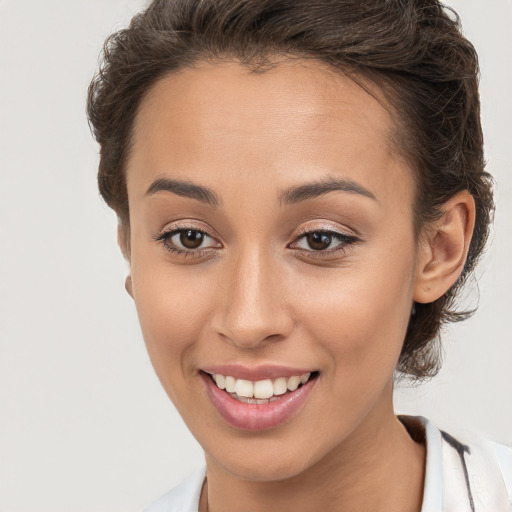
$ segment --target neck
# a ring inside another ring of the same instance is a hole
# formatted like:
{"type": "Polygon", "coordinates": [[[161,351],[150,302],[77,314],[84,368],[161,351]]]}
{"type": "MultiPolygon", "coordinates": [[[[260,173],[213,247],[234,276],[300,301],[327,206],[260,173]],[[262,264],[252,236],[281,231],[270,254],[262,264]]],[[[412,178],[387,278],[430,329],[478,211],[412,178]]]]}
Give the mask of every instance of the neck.
{"type": "Polygon", "coordinates": [[[293,477],[278,481],[262,482],[245,480],[227,472],[207,456],[207,483],[204,487],[200,510],[211,512],[238,512],[242,503],[244,512],[261,512],[271,510],[286,512],[304,512],[314,510],[344,511],[349,510],[372,510],[402,512],[420,512],[422,499],[425,461],[425,448],[413,441],[402,424],[395,416],[391,405],[387,415],[378,414],[378,418],[368,418],[342,444],[313,466],[293,477]]]}

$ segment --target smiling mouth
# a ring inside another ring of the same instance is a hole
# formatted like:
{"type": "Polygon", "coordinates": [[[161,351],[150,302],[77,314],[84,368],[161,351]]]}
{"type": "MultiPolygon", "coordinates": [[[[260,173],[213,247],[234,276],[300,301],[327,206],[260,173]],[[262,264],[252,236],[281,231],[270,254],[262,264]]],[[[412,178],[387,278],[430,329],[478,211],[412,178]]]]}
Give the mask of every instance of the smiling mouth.
{"type": "Polygon", "coordinates": [[[225,391],[232,398],[242,403],[261,405],[280,400],[294,392],[312,380],[318,377],[318,371],[314,371],[288,377],[279,377],[275,379],[268,379],[253,381],[242,379],[238,379],[233,376],[207,373],[218,389],[225,391]]]}

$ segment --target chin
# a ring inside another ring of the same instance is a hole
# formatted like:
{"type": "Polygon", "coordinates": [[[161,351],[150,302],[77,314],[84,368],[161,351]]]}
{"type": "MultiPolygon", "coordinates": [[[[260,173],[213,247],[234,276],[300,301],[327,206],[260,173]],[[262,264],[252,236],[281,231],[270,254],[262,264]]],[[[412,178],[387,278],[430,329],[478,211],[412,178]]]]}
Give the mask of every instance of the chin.
{"type": "Polygon", "coordinates": [[[246,439],[235,443],[231,442],[220,451],[218,443],[211,451],[205,450],[205,455],[208,466],[216,466],[238,479],[255,482],[264,482],[281,481],[295,478],[312,467],[330,452],[329,447],[323,446],[314,446],[310,439],[296,439],[292,446],[289,442],[291,437],[287,437],[288,444],[285,440],[277,440],[273,442],[268,439],[246,439]]]}
{"type": "Polygon", "coordinates": [[[304,461],[292,460],[282,460],[280,456],[275,456],[272,460],[268,460],[266,464],[256,464],[250,460],[226,461],[220,461],[224,470],[239,479],[254,482],[274,482],[288,480],[296,477],[308,469],[308,465],[304,461]]]}

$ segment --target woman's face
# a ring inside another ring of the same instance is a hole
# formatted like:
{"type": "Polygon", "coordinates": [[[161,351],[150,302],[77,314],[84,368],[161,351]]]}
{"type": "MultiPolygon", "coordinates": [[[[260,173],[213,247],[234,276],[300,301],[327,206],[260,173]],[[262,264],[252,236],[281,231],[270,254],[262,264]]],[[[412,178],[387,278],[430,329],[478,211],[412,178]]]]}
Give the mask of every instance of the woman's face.
{"type": "Polygon", "coordinates": [[[251,73],[237,63],[202,64],[161,79],[142,103],[135,126],[133,146],[127,169],[131,232],[130,258],[133,295],[151,361],[166,392],[205,451],[208,463],[247,479],[270,480],[294,476],[329,456],[363,450],[392,416],[392,376],[404,339],[413,297],[417,254],[412,222],[413,176],[406,163],[397,156],[391,144],[392,121],[384,106],[352,81],[316,62],[284,62],[263,73],[251,73]],[[296,390],[298,378],[311,373],[308,381],[296,390]]]}

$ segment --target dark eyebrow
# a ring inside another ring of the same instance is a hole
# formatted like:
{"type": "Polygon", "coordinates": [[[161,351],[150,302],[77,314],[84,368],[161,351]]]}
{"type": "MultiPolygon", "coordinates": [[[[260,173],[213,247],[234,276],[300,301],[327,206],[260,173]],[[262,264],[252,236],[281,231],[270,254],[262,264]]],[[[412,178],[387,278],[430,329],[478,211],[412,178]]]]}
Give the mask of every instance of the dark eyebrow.
{"type": "MultiPolygon", "coordinates": [[[[292,204],[316,197],[335,191],[340,191],[357,194],[364,196],[377,201],[373,193],[350,179],[344,178],[339,179],[331,178],[320,181],[291,187],[287,189],[280,195],[279,200],[280,204],[292,204]]],[[[165,191],[173,193],[180,196],[194,199],[214,207],[219,207],[222,203],[216,193],[207,187],[198,185],[188,181],[162,177],[157,179],[151,184],[146,192],[146,195],[151,195],[161,191],[165,191]]]]}
{"type": "Polygon", "coordinates": [[[362,195],[378,202],[373,193],[361,185],[347,178],[328,178],[323,180],[302,185],[291,187],[287,189],[280,195],[279,200],[280,204],[292,204],[329,193],[335,191],[339,191],[362,195]]]}
{"type": "Polygon", "coordinates": [[[170,192],[179,196],[195,199],[210,206],[217,207],[221,204],[221,202],[217,195],[210,189],[206,187],[187,181],[163,177],[157,179],[151,184],[146,192],[146,195],[151,195],[161,191],[165,191],[170,192]]]}

